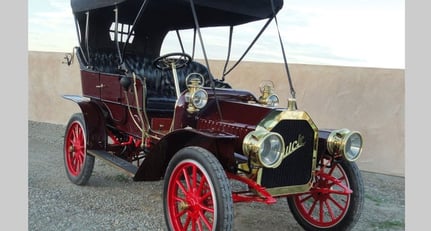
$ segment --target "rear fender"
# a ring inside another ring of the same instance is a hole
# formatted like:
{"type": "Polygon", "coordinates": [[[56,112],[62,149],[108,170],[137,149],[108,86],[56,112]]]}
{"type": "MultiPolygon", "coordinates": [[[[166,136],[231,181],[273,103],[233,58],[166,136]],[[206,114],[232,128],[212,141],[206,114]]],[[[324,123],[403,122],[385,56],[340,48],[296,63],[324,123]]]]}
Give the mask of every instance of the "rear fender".
{"type": "Polygon", "coordinates": [[[106,117],[104,116],[103,109],[97,104],[93,102],[89,99],[81,96],[71,95],[64,95],[63,98],[70,100],[78,104],[81,110],[84,117],[86,130],[87,144],[87,149],[105,149],[106,145],[106,132],[105,128],[106,124],[106,117]]]}
{"type": "Polygon", "coordinates": [[[135,181],[150,180],[161,180],[163,177],[168,164],[172,157],[182,148],[189,146],[198,146],[204,148],[214,154],[226,170],[233,170],[236,166],[234,155],[235,142],[237,141],[238,137],[230,134],[214,133],[210,132],[204,132],[193,129],[180,129],[169,134],[162,138],[151,150],[139,168],[134,178],[135,181]]]}

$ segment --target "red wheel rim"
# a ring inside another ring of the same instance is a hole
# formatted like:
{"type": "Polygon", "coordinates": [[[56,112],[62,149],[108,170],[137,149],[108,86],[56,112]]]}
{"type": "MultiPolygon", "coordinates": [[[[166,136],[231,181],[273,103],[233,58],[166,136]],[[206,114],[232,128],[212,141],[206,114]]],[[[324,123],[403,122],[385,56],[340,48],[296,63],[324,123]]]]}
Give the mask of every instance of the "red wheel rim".
{"type": "Polygon", "coordinates": [[[85,137],[82,125],[78,122],[75,122],[71,124],[67,133],[65,140],[65,152],[64,150],[65,156],[66,166],[69,172],[73,176],[78,176],[80,173],[83,167],[86,155],[86,150],[85,137]]]}
{"type": "Polygon", "coordinates": [[[296,195],[294,197],[295,204],[301,216],[311,224],[317,227],[324,228],[329,228],[339,223],[347,213],[350,202],[350,195],[352,192],[349,188],[349,182],[346,174],[339,164],[333,163],[332,167],[322,167],[316,171],[316,180],[310,192],[296,195]]]}
{"type": "Polygon", "coordinates": [[[170,220],[174,230],[213,230],[213,222],[216,221],[216,207],[214,204],[214,189],[212,183],[208,181],[209,177],[208,174],[200,164],[191,160],[187,160],[178,164],[173,171],[169,181],[167,198],[170,220]]]}

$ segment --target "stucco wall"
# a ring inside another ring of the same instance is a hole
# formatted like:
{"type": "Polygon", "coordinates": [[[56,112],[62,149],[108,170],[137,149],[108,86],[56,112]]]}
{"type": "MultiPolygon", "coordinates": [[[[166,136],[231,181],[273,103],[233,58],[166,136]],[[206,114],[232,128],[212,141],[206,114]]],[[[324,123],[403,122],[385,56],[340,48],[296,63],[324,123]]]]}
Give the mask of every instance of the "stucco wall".
{"type": "MultiPolygon", "coordinates": [[[[404,69],[388,69],[330,66],[290,64],[289,69],[292,77],[299,109],[307,111],[319,128],[347,128],[360,131],[364,137],[364,150],[358,164],[361,169],[367,171],[399,176],[405,176],[405,136],[404,123],[405,115],[404,111],[405,107],[404,69]]],[[[76,104],[60,97],[64,94],[81,94],[79,67],[77,61],[70,66],[62,64],[65,53],[29,51],[28,60],[29,74],[28,78],[29,89],[28,116],[29,120],[45,122],[56,124],[66,124],[71,114],[80,110],[76,104]]],[[[280,96],[282,105],[286,105],[287,98],[291,96],[284,64],[249,62],[243,62],[225,78],[234,88],[247,89],[259,95],[258,85],[263,80],[272,79],[276,86],[275,90],[280,96]]],[[[225,63],[218,61],[211,61],[210,67],[215,76],[219,77],[225,63]]]]}

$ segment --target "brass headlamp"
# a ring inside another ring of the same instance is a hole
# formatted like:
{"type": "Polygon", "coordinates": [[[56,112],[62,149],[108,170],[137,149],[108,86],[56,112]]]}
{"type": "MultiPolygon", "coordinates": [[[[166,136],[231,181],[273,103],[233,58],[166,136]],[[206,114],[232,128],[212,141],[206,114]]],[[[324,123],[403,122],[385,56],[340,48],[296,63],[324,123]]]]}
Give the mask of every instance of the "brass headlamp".
{"type": "Polygon", "coordinates": [[[327,140],[327,147],[330,154],[335,155],[342,155],[346,160],[350,161],[354,161],[358,159],[362,151],[363,139],[360,133],[355,131],[351,131],[345,128],[343,129],[335,130],[330,133],[327,140]]]}
{"type": "Polygon", "coordinates": [[[250,158],[255,164],[269,168],[277,168],[281,163],[283,159],[283,155],[285,150],[285,146],[284,141],[280,134],[274,132],[270,132],[264,129],[258,129],[251,132],[246,135],[243,142],[243,150],[244,154],[250,158]]]}

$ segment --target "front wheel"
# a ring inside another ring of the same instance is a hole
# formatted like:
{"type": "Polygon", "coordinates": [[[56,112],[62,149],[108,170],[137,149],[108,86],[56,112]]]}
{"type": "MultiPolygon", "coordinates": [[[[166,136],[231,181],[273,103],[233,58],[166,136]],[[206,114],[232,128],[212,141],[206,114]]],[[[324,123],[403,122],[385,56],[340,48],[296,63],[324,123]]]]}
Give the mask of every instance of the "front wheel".
{"type": "Polygon", "coordinates": [[[327,230],[351,230],[358,220],[362,210],[364,202],[364,190],[363,181],[359,169],[355,163],[344,160],[338,162],[334,162],[330,165],[328,159],[321,159],[321,165],[316,171],[315,180],[312,187],[309,192],[291,196],[287,199],[289,207],[294,217],[301,226],[306,230],[320,231],[327,230]]]}
{"type": "Polygon", "coordinates": [[[63,150],[64,154],[64,162],[67,175],[70,181],[78,185],[83,185],[87,183],[92,173],[94,165],[94,156],[87,154],[86,143],[86,133],[85,122],[81,113],[77,113],[72,115],[67,125],[64,138],[64,146],[63,150]]]}
{"type": "Polygon", "coordinates": [[[230,184],[220,163],[213,154],[202,148],[198,147],[186,147],[177,152],[170,162],[165,173],[164,190],[164,210],[165,220],[169,230],[232,230],[233,220],[233,204],[230,184]]]}

